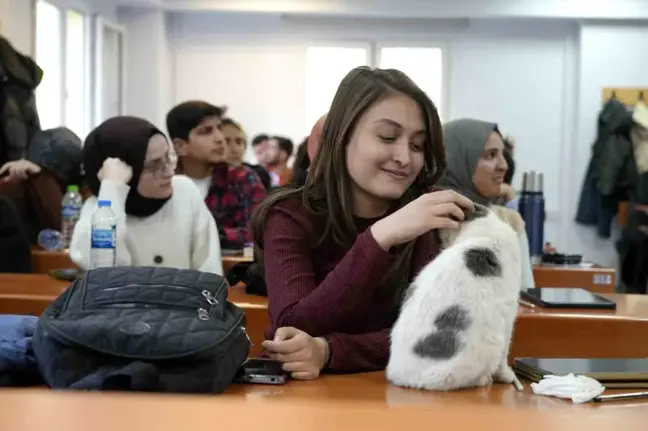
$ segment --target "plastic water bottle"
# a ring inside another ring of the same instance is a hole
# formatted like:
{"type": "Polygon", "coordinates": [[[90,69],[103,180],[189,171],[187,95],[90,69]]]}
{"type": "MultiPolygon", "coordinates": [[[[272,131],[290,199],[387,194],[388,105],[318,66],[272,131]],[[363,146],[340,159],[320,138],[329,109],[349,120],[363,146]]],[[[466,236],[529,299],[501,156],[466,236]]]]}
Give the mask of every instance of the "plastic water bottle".
{"type": "Polygon", "coordinates": [[[79,192],[79,187],[75,185],[69,185],[67,191],[62,200],[62,219],[61,234],[62,248],[69,248],[76,223],[77,223],[80,217],[82,204],[82,197],[79,192]]]}
{"type": "Polygon", "coordinates": [[[58,251],[64,249],[62,235],[58,230],[50,229],[45,229],[40,231],[37,238],[38,245],[43,249],[47,251],[58,251]]]}
{"type": "Polygon", "coordinates": [[[92,216],[91,225],[91,232],[90,269],[115,266],[116,250],[116,236],[117,218],[111,207],[111,201],[102,200],[98,202],[98,208],[92,216]]]}

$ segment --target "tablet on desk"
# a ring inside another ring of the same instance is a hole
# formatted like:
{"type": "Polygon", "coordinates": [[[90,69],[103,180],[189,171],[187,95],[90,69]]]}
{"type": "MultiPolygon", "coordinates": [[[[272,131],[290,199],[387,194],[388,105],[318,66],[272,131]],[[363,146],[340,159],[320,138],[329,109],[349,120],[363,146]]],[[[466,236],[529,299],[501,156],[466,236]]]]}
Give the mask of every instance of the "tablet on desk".
{"type": "Polygon", "coordinates": [[[571,308],[594,309],[616,309],[616,303],[598,295],[581,288],[531,288],[522,291],[520,295],[521,299],[541,307],[552,308],[571,308]]]}

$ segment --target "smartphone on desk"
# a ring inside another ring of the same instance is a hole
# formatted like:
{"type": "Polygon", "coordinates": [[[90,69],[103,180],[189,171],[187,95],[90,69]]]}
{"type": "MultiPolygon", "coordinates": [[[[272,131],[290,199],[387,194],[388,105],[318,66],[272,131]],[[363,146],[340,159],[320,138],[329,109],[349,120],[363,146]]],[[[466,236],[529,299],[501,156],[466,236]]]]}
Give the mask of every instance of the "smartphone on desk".
{"type": "Polygon", "coordinates": [[[255,358],[253,359],[248,359],[240,368],[235,378],[235,382],[242,383],[281,385],[287,383],[289,376],[287,372],[283,370],[281,362],[271,359],[255,358]]]}

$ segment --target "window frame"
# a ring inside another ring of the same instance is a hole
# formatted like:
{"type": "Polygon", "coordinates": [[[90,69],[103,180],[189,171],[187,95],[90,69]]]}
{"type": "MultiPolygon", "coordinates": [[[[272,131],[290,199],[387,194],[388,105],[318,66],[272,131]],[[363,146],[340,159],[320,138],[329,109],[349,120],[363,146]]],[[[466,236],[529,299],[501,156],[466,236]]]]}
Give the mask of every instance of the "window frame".
{"type": "MultiPolygon", "coordinates": [[[[33,0],[32,4],[33,8],[33,19],[34,25],[33,30],[34,60],[39,64],[38,35],[38,7],[39,3],[44,3],[58,10],[59,16],[59,42],[60,55],[58,59],[59,63],[58,65],[60,74],[59,76],[58,89],[59,110],[60,114],[59,116],[60,124],[53,126],[57,127],[65,124],[65,111],[66,81],[66,52],[67,48],[66,43],[67,38],[66,29],[67,19],[66,14],[67,10],[54,2],[46,0],[33,0]]],[[[39,93],[38,87],[34,92],[37,107],[38,107],[39,93]]]]}
{"type": "Polygon", "coordinates": [[[381,54],[382,48],[436,48],[441,50],[442,71],[441,90],[441,107],[439,111],[441,118],[448,118],[450,111],[450,103],[451,99],[450,94],[450,80],[451,66],[448,45],[447,43],[432,41],[418,41],[411,39],[400,40],[398,39],[387,39],[378,41],[374,43],[374,67],[380,67],[381,54]]]}
{"type": "MultiPolygon", "coordinates": [[[[451,64],[450,51],[447,43],[438,41],[418,41],[412,38],[400,39],[383,39],[375,37],[356,40],[312,40],[305,43],[303,51],[305,71],[306,67],[306,53],[309,47],[363,48],[367,49],[367,65],[371,67],[380,67],[381,51],[384,48],[435,48],[441,50],[441,58],[442,64],[441,71],[442,75],[441,84],[441,105],[439,112],[442,119],[448,117],[451,111],[450,82],[451,64]]],[[[307,87],[306,83],[307,79],[304,73],[304,84],[305,92],[307,87]]],[[[305,93],[305,106],[307,103],[307,97],[305,93]]],[[[310,127],[306,132],[310,134],[310,127]]]]}
{"type": "Polygon", "coordinates": [[[92,102],[91,91],[92,87],[91,48],[92,44],[91,21],[89,15],[82,10],[75,7],[69,7],[64,9],[65,22],[64,31],[65,46],[63,58],[64,71],[63,76],[64,83],[63,88],[64,94],[62,111],[64,123],[67,128],[67,115],[66,104],[69,92],[67,85],[67,59],[68,55],[67,50],[68,20],[68,16],[69,12],[73,12],[82,16],[83,20],[83,31],[84,35],[83,50],[83,66],[84,70],[83,97],[84,110],[83,123],[83,135],[87,134],[91,129],[90,112],[92,102]]]}
{"type": "MultiPolygon", "coordinates": [[[[303,78],[304,94],[304,113],[306,116],[308,104],[308,78],[306,73],[307,67],[307,53],[309,48],[358,48],[365,49],[366,54],[365,61],[367,66],[371,67],[374,62],[374,45],[371,41],[359,40],[354,41],[344,40],[319,40],[317,41],[311,41],[303,45],[303,54],[304,74],[303,78]]],[[[304,126],[305,136],[309,135],[315,120],[313,122],[304,126]]],[[[320,113],[324,114],[325,112],[320,113]]]]}
{"type": "Polygon", "coordinates": [[[84,103],[83,134],[88,132],[91,126],[89,111],[92,105],[92,98],[91,91],[93,84],[91,61],[91,57],[92,38],[90,17],[85,9],[78,5],[68,2],[53,0],[32,0],[33,22],[33,45],[34,59],[38,62],[37,38],[38,26],[38,19],[37,8],[39,2],[46,3],[54,7],[59,10],[60,39],[59,41],[61,54],[59,60],[59,68],[60,72],[59,83],[59,98],[60,124],[54,127],[68,127],[66,107],[69,90],[67,85],[67,81],[68,63],[67,65],[68,49],[67,43],[68,37],[68,13],[73,12],[82,16],[84,25],[84,43],[83,41],[84,69],[83,97],[84,103]]]}
{"type": "Polygon", "coordinates": [[[93,15],[93,31],[94,35],[93,42],[93,69],[92,73],[93,79],[93,87],[92,122],[91,127],[95,127],[102,123],[105,119],[103,116],[103,65],[104,29],[108,29],[118,34],[120,38],[119,67],[120,72],[119,83],[119,89],[120,101],[119,105],[120,115],[124,115],[126,111],[126,58],[127,36],[125,27],[106,19],[99,14],[93,15]]]}

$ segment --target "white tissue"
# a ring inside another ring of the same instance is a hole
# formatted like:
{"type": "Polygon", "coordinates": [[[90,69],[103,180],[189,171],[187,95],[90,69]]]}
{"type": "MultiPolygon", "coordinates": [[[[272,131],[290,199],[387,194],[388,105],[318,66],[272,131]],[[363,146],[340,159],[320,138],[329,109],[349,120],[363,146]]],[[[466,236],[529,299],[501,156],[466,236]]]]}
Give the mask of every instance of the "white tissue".
{"type": "Polygon", "coordinates": [[[540,395],[552,396],[561,398],[570,399],[575,403],[584,403],[590,401],[604,392],[605,388],[601,383],[594,379],[589,377],[578,375],[570,374],[565,376],[547,375],[538,383],[532,383],[531,388],[535,394],[540,395]]]}

